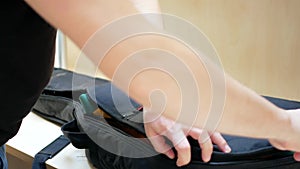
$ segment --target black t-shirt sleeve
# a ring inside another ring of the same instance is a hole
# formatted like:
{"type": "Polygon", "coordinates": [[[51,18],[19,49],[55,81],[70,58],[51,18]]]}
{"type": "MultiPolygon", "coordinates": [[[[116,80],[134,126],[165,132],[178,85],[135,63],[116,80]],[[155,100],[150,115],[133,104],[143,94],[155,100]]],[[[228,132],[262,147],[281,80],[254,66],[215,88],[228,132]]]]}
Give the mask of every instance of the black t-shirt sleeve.
{"type": "Polygon", "coordinates": [[[15,135],[19,129],[22,119],[28,114],[45,86],[49,80],[53,68],[55,40],[56,30],[45,21],[36,13],[22,0],[7,0],[2,7],[0,16],[2,23],[0,27],[1,42],[0,53],[1,60],[0,65],[0,76],[1,80],[0,87],[1,94],[0,99],[0,145],[4,144],[9,139],[15,135]]]}

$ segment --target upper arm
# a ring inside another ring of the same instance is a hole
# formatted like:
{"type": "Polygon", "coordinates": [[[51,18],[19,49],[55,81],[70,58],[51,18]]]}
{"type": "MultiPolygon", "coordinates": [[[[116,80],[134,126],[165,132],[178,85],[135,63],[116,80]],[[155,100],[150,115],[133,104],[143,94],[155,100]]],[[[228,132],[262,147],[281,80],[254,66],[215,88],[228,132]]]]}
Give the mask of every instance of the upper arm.
{"type": "Polygon", "coordinates": [[[124,16],[142,12],[155,12],[159,11],[158,4],[156,0],[142,0],[144,1],[136,0],[76,0],[78,1],[70,0],[53,0],[49,1],[33,0],[25,0],[30,6],[46,20],[55,27],[61,30],[75,42],[79,47],[83,47],[84,44],[91,35],[100,28],[113,20],[124,16]]]}

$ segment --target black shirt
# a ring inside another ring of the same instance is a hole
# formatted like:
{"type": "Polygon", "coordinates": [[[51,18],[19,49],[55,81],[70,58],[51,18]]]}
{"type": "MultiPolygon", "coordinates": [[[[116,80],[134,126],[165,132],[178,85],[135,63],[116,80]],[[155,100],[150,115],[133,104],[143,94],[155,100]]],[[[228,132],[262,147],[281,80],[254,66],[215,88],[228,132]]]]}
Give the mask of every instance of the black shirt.
{"type": "MultiPolygon", "coordinates": [[[[8,0],[2,3],[0,13],[1,22],[0,31],[0,54],[1,59],[0,64],[0,77],[1,81],[0,86],[0,145],[2,145],[15,135],[19,129],[22,120],[29,112],[43,89],[49,80],[53,67],[56,30],[35,13],[23,0],[8,0]]],[[[35,126],[39,128],[44,126],[35,126]]]]}

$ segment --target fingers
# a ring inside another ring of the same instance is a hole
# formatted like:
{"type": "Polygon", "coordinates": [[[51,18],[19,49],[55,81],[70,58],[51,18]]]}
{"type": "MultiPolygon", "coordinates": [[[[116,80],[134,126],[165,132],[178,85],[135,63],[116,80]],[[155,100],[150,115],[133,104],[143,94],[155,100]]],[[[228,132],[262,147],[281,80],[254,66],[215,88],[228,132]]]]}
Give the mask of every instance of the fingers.
{"type": "Polygon", "coordinates": [[[282,151],[287,150],[286,147],[285,143],[286,145],[286,143],[282,141],[278,141],[273,139],[269,139],[269,141],[272,145],[273,146],[280,150],[284,150],[282,151]]]}
{"type": "Polygon", "coordinates": [[[167,156],[172,159],[176,156],[175,155],[170,146],[165,142],[165,138],[162,136],[166,136],[172,143],[177,152],[177,166],[181,166],[185,165],[189,163],[191,158],[190,145],[186,137],[186,136],[181,127],[181,125],[177,124],[176,124],[172,121],[168,119],[163,117],[160,117],[155,120],[144,125],[147,136],[152,144],[154,148],[157,152],[165,154],[167,156]]]}
{"type": "Polygon", "coordinates": [[[178,127],[174,127],[175,129],[170,130],[166,135],[169,140],[173,143],[174,147],[177,152],[177,160],[176,165],[179,166],[187,165],[190,162],[191,158],[191,149],[190,144],[187,139],[186,136],[181,128],[177,126],[178,127]]]}
{"type": "Polygon", "coordinates": [[[197,128],[192,128],[184,127],[181,125],[161,116],[153,121],[149,123],[145,123],[145,130],[148,137],[154,148],[157,152],[162,153],[172,159],[176,156],[170,146],[165,141],[165,136],[171,141],[174,147],[177,152],[177,156],[178,158],[176,162],[177,166],[181,166],[185,165],[189,163],[191,159],[191,148],[186,136],[189,135],[199,142],[200,147],[202,151],[201,150],[201,155],[204,162],[210,161],[213,150],[213,142],[218,145],[219,148],[224,152],[230,152],[231,150],[224,138],[219,133],[215,133],[210,136],[208,132],[204,130],[197,128]]]}
{"type": "Polygon", "coordinates": [[[156,151],[160,153],[165,154],[168,158],[173,159],[175,158],[175,155],[172,149],[169,145],[165,143],[165,139],[161,136],[153,136],[155,137],[149,138],[149,139],[153,146],[156,151]]]}
{"type": "Polygon", "coordinates": [[[210,138],[207,139],[207,140],[203,142],[199,140],[198,141],[201,149],[202,155],[201,153],[202,159],[204,162],[208,162],[210,161],[213,150],[213,146],[212,142],[210,138]]]}
{"type": "Polygon", "coordinates": [[[186,165],[190,162],[191,158],[191,150],[190,145],[187,139],[185,138],[184,140],[179,143],[179,144],[174,146],[178,154],[178,158],[176,164],[177,166],[181,166],[186,165]]]}
{"type": "Polygon", "coordinates": [[[156,151],[160,153],[165,154],[168,158],[172,159],[175,158],[175,155],[171,147],[167,143],[166,145],[165,139],[161,136],[153,129],[151,125],[145,125],[145,130],[148,138],[156,151]]]}
{"type": "Polygon", "coordinates": [[[294,152],[294,159],[299,162],[300,162],[300,152],[296,152],[295,154],[294,152]]]}
{"type": "Polygon", "coordinates": [[[213,150],[213,146],[212,141],[209,136],[208,133],[203,130],[197,128],[193,128],[189,130],[187,135],[190,135],[193,139],[198,140],[199,145],[201,149],[201,155],[202,159],[204,162],[208,162],[210,161],[213,150]]]}
{"type": "Polygon", "coordinates": [[[229,153],[231,152],[231,148],[230,147],[227,143],[226,141],[220,133],[216,132],[214,132],[211,136],[212,142],[218,146],[220,150],[224,152],[225,153],[229,153]]]}
{"type": "Polygon", "coordinates": [[[226,141],[220,133],[216,132],[212,133],[214,134],[209,135],[209,133],[201,129],[196,128],[192,128],[187,132],[188,134],[186,135],[189,135],[196,140],[198,140],[200,148],[201,148],[202,152],[202,159],[205,163],[206,162],[210,161],[213,150],[213,143],[217,145],[220,149],[222,151],[226,153],[227,153],[231,152],[231,148],[229,146],[226,141]]]}

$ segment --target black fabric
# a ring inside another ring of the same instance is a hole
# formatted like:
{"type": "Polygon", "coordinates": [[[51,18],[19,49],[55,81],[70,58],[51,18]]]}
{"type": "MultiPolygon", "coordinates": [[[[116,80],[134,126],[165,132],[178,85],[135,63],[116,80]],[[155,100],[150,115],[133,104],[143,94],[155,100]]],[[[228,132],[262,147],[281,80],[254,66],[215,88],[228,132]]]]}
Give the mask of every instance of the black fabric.
{"type": "MultiPolygon", "coordinates": [[[[211,161],[207,163],[202,162],[201,155],[201,150],[197,141],[190,138],[188,138],[192,148],[192,160],[190,164],[181,168],[196,169],[217,169],[262,168],[272,168],[295,169],[300,168],[300,163],[294,161],[292,152],[278,150],[271,146],[268,140],[224,135],[225,138],[232,149],[231,154],[226,154],[214,147],[214,150],[211,161]]],[[[102,127],[98,127],[99,132],[93,131],[96,135],[102,133],[103,141],[109,144],[114,143],[114,146],[121,148],[122,142],[127,140],[121,139],[122,135],[131,135],[126,129],[131,128],[144,135],[145,133],[142,122],[141,124],[129,121],[142,113],[138,111],[140,105],[131,100],[133,106],[129,107],[120,104],[127,104],[128,102],[122,102],[122,99],[117,101],[119,108],[117,109],[115,104],[116,98],[128,98],[124,93],[109,84],[107,84],[88,91],[91,97],[90,98],[86,93],[83,98],[89,97],[90,99],[85,99],[90,101],[94,100],[104,112],[111,116],[108,118],[101,117],[90,114],[90,108],[86,108],[90,105],[95,105],[88,103],[88,106],[84,106],[81,106],[89,111],[83,112],[83,117],[88,118],[93,118],[93,124],[102,127]],[[113,128],[121,133],[119,136],[115,133],[110,136],[106,126],[111,123],[113,128]],[[116,124],[109,121],[116,121],[122,125],[116,124]],[[130,116],[124,116],[124,114],[130,114],[130,116]],[[117,93],[112,94],[112,90],[117,93]],[[127,111],[133,111],[130,113],[127,111]]],[[[90,137],[83,131],[81,125],[87,125],[74,121],[73,122],[65,125],[62,129],[65,134],[69,137],[72,143],[76,142],[75,146],[79,148],[86,148],[87,155],[95,167],[100,168],[120,169],[124,168],[131,169],[137,169],[141,168],[150,169],[162,169],[166,168],[173,169],[177,169],[176,160],[171,160],[160,154],[155,156],[144,158],[129,158],[110,153],[99,146],[93,141],[86,138],[90,137]],[[84,140],[82,143],[80,139],[84,140]]],[[[281,108],[288,109],[293,109],[300,108],[300,103],[298,102],[292,101],[269,97],[265,97],[265,98],[281,108]]],[[[78,110],[76,113],[78,117],[82,115],[82,110],[78,110]]],[[[86,102],[82,102],[83,104],[87,104],[86,102]]]]}
{"type": "Polygon", "coordinates": [[[53,67],[56,30],[47,23],[40,17],[22,0],[7,0],[0,6],[0,17],[2,23],[0,29],[0,53],[1,57],[0,68],[0,80],[1,78],[0,88],[2,89],[0,103],[1,112],[0,125],[0,145],[4,144],[5,142],[16,134],[21,124],[22,118],[27,115],[49,80],[53,67]]]}
{"type": "MultiPolygon", "coordinates": [[[[215,158],[217,152],[214,150],[212,162],[206,163],[202,162],[202,160],[193,158],[191,163],[189,165],[182,167],[176,167],[176,160],[172,160],[161,154],[147,158],[129,158],[120,156],[109,152],[100,147],[91,140],[84,132],[80,131],[79,127],[77,126],[76,121],[73,121],[64,125],[62,129],[64,133],[71,141],[74,146],[82,149],[86,149],[86,153],[88,158],[96,168],[103,169],[103,168],[110,169],[142,169],[176,169],[180,168],[189,169],[267,169],[297,169],[300,167],[300,163],[295,162],[292,157],[291,153],[287,154],[283,156],[276,156],[276,153],[266,151],[256,152],[251,154],[251,150],[248,154],[248,160],[243,160],[239,153],[231,154],[229,156],[223,155],[215,158]],[[257,153],[262,153],[266,157],[259,159],[257,153]],[[236,158],[228,161],[227,157],[236,158]],[[214,160],[219,157],[219,161],[214,160]]],[[[241,141],[239,137],[229,136],[225,136],[225,137],[231,146],[240,147],[247,147],[252,149],[256,149],[251,144],[249,145],[252,141],[245,138],[241,141]],[[236,140],[232,142],[227,139],[236,140]],[[235,146],[236,142],[239,142],[239,144],[235,146]]],[[[200,157],[201,152],[195,150],[199,146],[192,145],[192,156],[195,157],[195,156],[200,157]]],[[[267,148],[263,144],[258,146],[260,147],[267,148]]],[[[111,140],[107,140],[108,145],[111,140]]],[[[119,139],[113,137],[110,139],[119,139]]]]}
{"type": "Polygon", "coordinates": [[[47,95],[60,96],[72,99],[77,101],[79,96],[82,94],[86,93],[87,88],[91,87],[92,86],[100,86],[103,84],[108,83],[108,80],[103,79],[99,78],[95,78],[90,76],[78,73],[64,69],[60,68],[54,68],[54,70],[52,73],[50,81],[45,88],[43,92],[43,94],[47,95]]]}
{"type": "Polygon", "coordinates": [[[42,94],[37,101],[34,106],[32,110],[34,113],[58,125],[62,125],[73,120],[74,118],[73,114],[78,103],[69,98],[59,96],[47,95],[42,94]]]}
{"type": "Polygon", "coordinates": [[[115,86],[110,84],[105,84],[101,86],[97,86],[94,88],[90,88],[87,90],[88,94],[93,101],[98,104],[101,109],[118,121],[128,126],[128,127],[132,127],[136,130],[140,132],[145,135],[143,122],[143,118],[142,111],[138,111],[142,106],[129,97],[115,86]],[[126,102],[129,101],[128,103],[126,102]],[[140,123],[135,123],[138,122],[140,123]]]}
{"type": "Polygon", "coordinates": [[[47,160],[52,158],[64,148],[71,142],[64,136],[59,136],[58,138],[53,141],[53,142],[48,145],[35,155],[33,162],[32,169],[46,169],[46,165],[45,163],[47,160]]]}
{"type": "Polygon", "coordinates": [[[76,147],[82,149],[89,148],[93,148],[95,145],[91,139],[82,131],[80,131],[79,127],[77,125],[77,121],[75,120],[72,121],[62,126],[62,130],[64,134],[66,137],[71,139],[72,140],[72,144],[76,147]]]}
{"type": "Polygon", "coordinates": [[[76,106],[80,106],[78,101],[80,95],[87,92],[86,90],[91,86],[97,85],[98,86],[108,83],[108,80],[103,79],[99,78],[95,78],[82,74],[73,72],[65,69],[59,68],[54,68],[49,82],[45,88],[37,101],[33,107],[32,111],[38,115],[46,119],[59,125],[62,125],[73,120],[74,118],[73,114],[76,106]]]}

